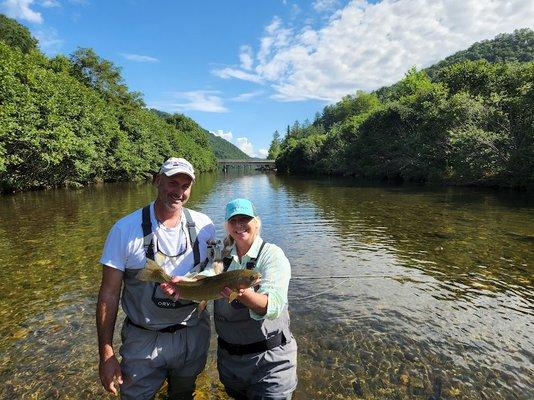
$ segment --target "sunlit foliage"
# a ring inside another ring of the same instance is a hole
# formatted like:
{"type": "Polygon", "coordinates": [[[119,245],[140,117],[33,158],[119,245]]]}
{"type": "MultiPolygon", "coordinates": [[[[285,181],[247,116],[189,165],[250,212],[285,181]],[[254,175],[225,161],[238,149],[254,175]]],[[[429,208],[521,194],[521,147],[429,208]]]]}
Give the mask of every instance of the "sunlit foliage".
{"type": "MultiPolygon", "coordinates": [[[[22,32],[19,41],[0,38],[0,191],[8,191],[63,186],[80,186],[91,182],[146,179],[152,176],[164,159],[170,156],[187,157],[199,172],[216,168],[215,158],[204,132],[196,123],[186,117],[177,115],[164,119],[146,108],[139,93],[129,91],[122,78],[119,68],[109,61],[101,59],[92,49],[78,49],[69,57],[59,56],[49,59],[34,48],[25,28],[13,29],[18,25],[15,21],[7,19],[11,24],[8,32],[22,32]]],[[[0,35],[4,35],[5,17],[0,17],[0,35]]]]}
{"type": "Polygon", "coordinates": [[[312,124],[295,122],[287,131],[276,159],[277,168],[282,172],[297,173],[320,173],[352,176],[365,179],[392,180],[419,182],[441,182],[466,185],[486,185],[528,188],[534,187],[534,61],[534,32],[524,28],[511,35],[500,35],[492,42],[488,41],[472,46],[473,52],[465,51],[450,57],[430,69],[432,77],[424,70],[410,69],[401,81],[371,93],[358,92],[354,95],[347,95],[340,102],[325,107],[312,124]]]}

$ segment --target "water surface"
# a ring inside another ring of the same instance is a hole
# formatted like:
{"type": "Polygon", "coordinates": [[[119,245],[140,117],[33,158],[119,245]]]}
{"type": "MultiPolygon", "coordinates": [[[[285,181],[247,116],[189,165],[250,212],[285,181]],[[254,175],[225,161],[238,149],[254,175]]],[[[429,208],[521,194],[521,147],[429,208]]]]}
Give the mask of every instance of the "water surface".
{"type": "MultiPolygon", "coordinates": [[[[281,246],[292,263],[293,275],[289,295],[292,329],[299,343],[299,384],[294,399],[534,399],[534,332],[533,327],[534,201],[526,195],[456,188],[424,188],[360,186],[348,180],[280,178],[274,175],[250,174],[246,175],[202,175],[195,185],[189,206],[213,217],[222,238],[223,204],[236,197],[249,197],[255,204],[263,220],[262,237],[281,246]]],[[[150,184],[105,184],[74,191],[60,190],[27,193],[0,197],[0,367],[0,398],[98,399],[105,397],[99,383],[94,313],[101,269],[97,262],[108,230],[117,219],[152,200],[156,192],[150,184]]],[[[215,369],[215,344],[213,339],[208,368],[198,381],[198,399],[225,399],[215,369]]]]}

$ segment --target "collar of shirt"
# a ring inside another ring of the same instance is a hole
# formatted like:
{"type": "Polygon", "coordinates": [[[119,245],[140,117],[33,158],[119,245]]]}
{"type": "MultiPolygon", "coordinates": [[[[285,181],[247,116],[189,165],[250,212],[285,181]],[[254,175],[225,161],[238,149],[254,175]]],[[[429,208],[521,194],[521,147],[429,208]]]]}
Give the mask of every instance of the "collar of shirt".
{"type": "Polygon", "coordinates": [[[184,231],[187,231],[186,226],[187,221],[182,207],[180,221],[175,227],[171,228],[166,227],[164,224],[160,223],[156,216],[155,209],[155,201],[151,203],[150,211],[151,211],[150,217],[151,215],[151,222],[153,226],[153,231],[157,227],[168,230],[178,230],[180,229],[184,231]]]}
{"type": "MultiPolygon", "coordinates": [[[[263,242],[263,239],[259,236],[261,235],[257,235],[249,250],[247,252],[242,258],[241,260],[241,264],[248,262],[250,259],[258,257],[258,253],[263,242]]],[[[239,258],[237,254],[237,252],[236,245],[234,244],[231,250],[231,254],[234,259],[238,262],[239,262],[239,258]]]]}

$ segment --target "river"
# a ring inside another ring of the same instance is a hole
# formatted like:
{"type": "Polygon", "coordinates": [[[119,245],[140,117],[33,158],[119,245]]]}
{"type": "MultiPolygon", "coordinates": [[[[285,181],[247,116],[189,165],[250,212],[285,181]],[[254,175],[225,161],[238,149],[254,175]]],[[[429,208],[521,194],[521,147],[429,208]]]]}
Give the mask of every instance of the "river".
{"type": "MultiPolygon", "coordinates": [[[[393,186],[362,186],[345,179],[306,179],[281,177],[270,174],[234,174],[202,174],[195,185],[188,206],[211,216],[222,239],[224,204],[235,197],[248,197],[254,202],[263,221],[262,238],[280,246],[293,264],[289,298],[292,329],[299,346],[299,384],[293,399],[534,399],[534,282],[534,198],[525,195],[464,188],[436,188],[393,186]]],[[[94,313],[101,270],[98,261],[108,230],[117,219],[154,199],[155,188],[147,183],[97,185],[78,190],[55,190],[0,196],[0,398],[5,399],[98,399],[106,397],[99,383],[94,313]]],[[[198,381],[197,399],[225,399],[215,368],[215,343],[213,339],[207,368],[198,381]]]]}

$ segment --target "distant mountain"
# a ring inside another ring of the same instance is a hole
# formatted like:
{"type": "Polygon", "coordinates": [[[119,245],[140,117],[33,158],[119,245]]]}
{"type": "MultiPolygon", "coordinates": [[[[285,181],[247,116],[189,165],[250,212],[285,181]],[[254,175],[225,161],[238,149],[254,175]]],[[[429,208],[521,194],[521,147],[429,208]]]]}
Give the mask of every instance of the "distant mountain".
{"type": "Polygon", "coordinates": [[[234,145],[226,140],[213,134],[208,131],[208,138],[210,142],[210,145],[217,159],[250,159],[250,157],[234,145]]]}
{"type": "Polygon", "coordinates": [[[195,121],[180,113],[172,114],[155,109],[151,109],[149,110],[167,121],[192,138],[197,143],[202,146],[209,146],[213,152],[216,159],[249,159],[249,156],[234,145],[221,137],[216,136],[200,126],[195,121]]]}
{"type": "Polygon", "coordinates": [[[486,60],[491,63],[504,62],[525,62],[534,61],[534,31],[527,28],[515,30],[513,33],[506,33],[498,35],[494,39],[481,41],[475,43],[467,49],[456,53],[433,65],[425,70],[431,78],[437,71],[451,65],[465,61],[486,60]]]}

